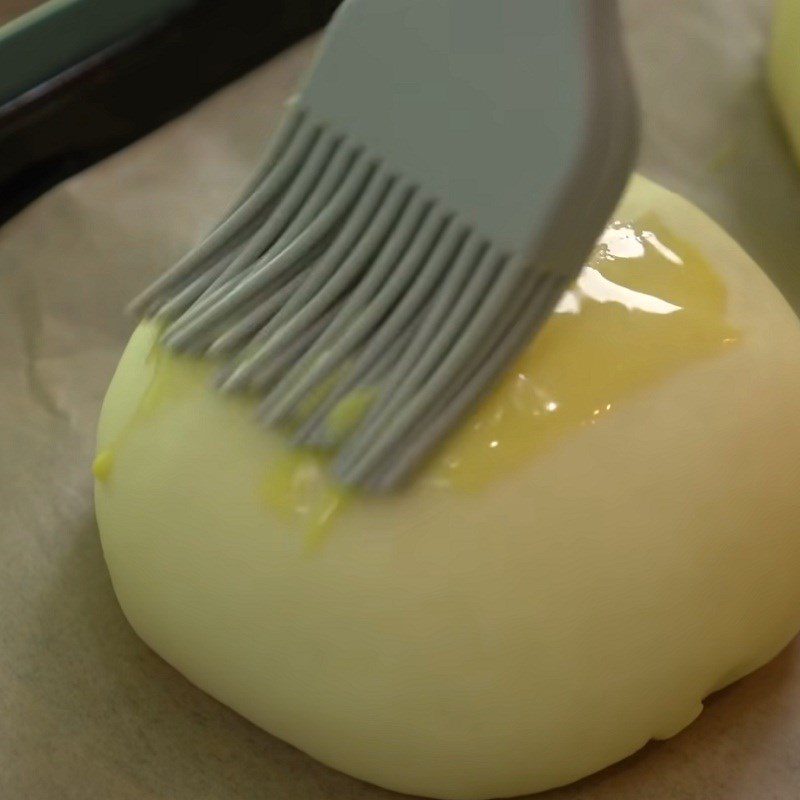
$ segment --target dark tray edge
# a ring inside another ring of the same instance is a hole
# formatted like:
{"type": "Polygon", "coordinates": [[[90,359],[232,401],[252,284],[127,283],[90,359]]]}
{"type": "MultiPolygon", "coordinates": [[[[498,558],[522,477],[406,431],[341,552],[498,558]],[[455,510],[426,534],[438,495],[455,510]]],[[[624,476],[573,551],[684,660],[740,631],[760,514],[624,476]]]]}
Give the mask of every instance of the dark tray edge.
{"type": "Polygon", "coordinates": [[[208,95],[325,24],[338,4],[338,0],[200,0],[191,7],[93,55],[0,107],[0,225],[58,182],[82,170],[187,110],[208,95]]]}

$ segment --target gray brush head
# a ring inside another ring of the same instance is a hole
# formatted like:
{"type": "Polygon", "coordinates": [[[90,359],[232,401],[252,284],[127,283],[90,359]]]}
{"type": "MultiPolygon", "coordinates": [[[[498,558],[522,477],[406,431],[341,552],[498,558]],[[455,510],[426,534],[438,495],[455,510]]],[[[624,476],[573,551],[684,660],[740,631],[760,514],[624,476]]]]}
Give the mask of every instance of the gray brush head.
{"type": "MultiPolygon", "coordinates": [[[[597,31],[581,44],[596,69],[583,111],[571,129],[558,132],[579,142],[567,163],[546,170],[548,185],[538,187],[531,172],[531,227],[517,248],[462,210],[446,190],[431,192],[411,156],[387,158],[372,134],[367,145],[352,125],[318,115],[319,72],[330,69],[348,25],[361,37],[359,26],[379,5],[391,10],[451,5],[420,0],[372,0],[368,11],[361,0],[350,0],[327,43],[305,93],[290,108],[266,158],[231,210],[203,242],[150,286],[131,306],[138,315],[163,321],[162,343],[179,352],[222,358],[217,384],[220,390],[257,393],[262,423],[286,429],[297,446],[332,451],[331,470],[338,483],[382,491],[400,485],[493,383],[544,322],[594,243],[622,190],[632,158],[635,136],[633,98],[618,49],[606,36],[599,47],[597,31]],[[558,199],[545,204],[542,193],[558,199]]],[[[607,13],[610,2],[573,3],[589,10],[581,25],[599,24],[598,8],[607,13]]],[[[498,4],[518,13],[540,3],[501,0],[498,4]]],[[[407,124],[436,124],[430,113],[407,124]]],[[[386,19],[379,20],[386,36],[396,37],[386,19]]],[[[502,50],[503,28],[497,27],[495,49],[502,50]]],[[[348,79],[350,98],[357,96],[353,73],[348,79]]],[[[479,202],[487,203],[492,193],[479,188],[479,202]]],[[[486,0],[458,0],[461,9],[486,0]]]]}

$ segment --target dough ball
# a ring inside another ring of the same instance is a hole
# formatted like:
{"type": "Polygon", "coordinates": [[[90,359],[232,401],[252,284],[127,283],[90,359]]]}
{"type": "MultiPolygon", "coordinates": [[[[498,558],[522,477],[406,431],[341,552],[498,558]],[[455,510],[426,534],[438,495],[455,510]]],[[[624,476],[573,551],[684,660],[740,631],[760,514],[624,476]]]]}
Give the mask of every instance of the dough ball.
{"type": "Polygon", "coordinates": [[[293,463],[279,437],[254,423],[252,402],[209,391],[209,366],[154,349],[156,330],[145,324],[134,333],[109,388],[99,424],[96,505],[104,552],[121,606],[139,636],[189,680],[268,731],[339,770],[390,789],[439,798],[490,798],[525,794],[571,782],[629,755],[653,738],[671,737],[697,717],[705,696],[759,667],[781,650],[800,628],[800,425],[800,323],[776,290],[740,247],[695,207],[644,179],[634,178],[603,243],[578,284],[518,366],[406,491],[388,497],[342,497],[319,484],[312,501],[334,518],[312,548],[299,485],[314,480],[314,461],[293,463]]]}
{"type": "Polygon", "coordinates": [[[800,2],[796,0],[777,0],[775,6],[769,69],[770,87],[780,115],[796,157],[800,166],[800,2]]]}

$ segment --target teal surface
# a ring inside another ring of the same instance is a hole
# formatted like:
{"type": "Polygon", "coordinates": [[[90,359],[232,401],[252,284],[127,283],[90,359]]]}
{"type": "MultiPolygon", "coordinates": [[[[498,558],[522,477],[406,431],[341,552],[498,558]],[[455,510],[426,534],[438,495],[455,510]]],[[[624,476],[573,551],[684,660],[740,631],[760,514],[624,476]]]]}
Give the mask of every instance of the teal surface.
{"type": "Polygon", "coordinates": [[[194,0],[51,0],[0,28],[0,104],[9,101],[107,46],[156,22],[191,4],[194,0]]]}

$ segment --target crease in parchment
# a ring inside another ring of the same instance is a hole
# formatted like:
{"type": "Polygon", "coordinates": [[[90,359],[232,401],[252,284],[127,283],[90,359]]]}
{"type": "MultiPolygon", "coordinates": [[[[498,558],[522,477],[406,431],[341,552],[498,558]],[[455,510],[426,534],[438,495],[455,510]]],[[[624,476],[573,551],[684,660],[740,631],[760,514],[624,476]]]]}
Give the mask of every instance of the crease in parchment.
{"type": "Polygon", "coordinates": [[[24,362],[23,373],[32,398],[51,417],[63,421],[69,421],[69,416],[59,403],[56,396],[42,376],[39,369],[42,348],[43,322],[42,310],[38,289],[33,277],[22,269],[16,270],[11,269],[0,273],[0,277],[7,286],[6,297],[17,317],[24,362]]]}

